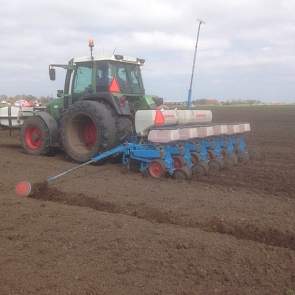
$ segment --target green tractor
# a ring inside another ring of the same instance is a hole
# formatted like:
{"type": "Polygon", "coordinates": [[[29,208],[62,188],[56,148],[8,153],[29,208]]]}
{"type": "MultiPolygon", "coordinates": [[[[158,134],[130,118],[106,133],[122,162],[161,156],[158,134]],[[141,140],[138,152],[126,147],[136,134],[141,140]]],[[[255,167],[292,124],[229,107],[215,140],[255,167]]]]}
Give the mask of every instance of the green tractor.
{"type": "Polygon", "coordinates": [[[92,54],[93,43],[89,43],[92,56],[72,59],[66,64],[50,64],[49,69],[50,80],[55,80],[56,73],[54,68],[58,67],[66,70],[64,90],[58,90],[57,94],[58,98],[53,100],[48,106],[46,111],[37,111],[31,116],[26,118],[21,128],[21,143],[27,153],[37,155],[48,155],[54,147],[62,147],[68,156],[76,162],[85,162],[98,153],[108,149],[122,142],[133,133],[135,112],[140,109],[154,109],[164,101],[159,98],[145,95],[140,67],[144,64],[144,60],[139,58],[133,59],[116,54],[108,58],[95,58],[92,54]]]}

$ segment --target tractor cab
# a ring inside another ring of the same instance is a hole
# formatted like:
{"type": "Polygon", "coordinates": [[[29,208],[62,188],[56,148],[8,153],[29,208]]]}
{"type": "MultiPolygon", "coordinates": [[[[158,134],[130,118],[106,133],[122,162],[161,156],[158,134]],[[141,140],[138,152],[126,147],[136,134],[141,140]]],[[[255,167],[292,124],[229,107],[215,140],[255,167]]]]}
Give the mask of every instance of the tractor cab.
{"type": "Polygon", "coordinates": [[[47,112],[40,112],[25,122],[22,129],[22,145],[27,152],[33,154],[47,154],[53,146],[62,146],[69,157],[78,162],[86,162],[98,153],[123,142],[128,138],[135,135],[135,115],[138,110],[146,110],[153,109],[162,104],[163,100],[145,95],[141,74],[141,67],[145,61],[139,58],[131,58],[116,54],[109,57],[99,57],[93,56],[92,51],[94,44],[90,39],[89,46],[91,52],[90,56],[71,59],[67,64],[49,64],[49,75],[51,80],[55,80],[57,67],[66,70],[64,89],[56,91],[59,99],[53,100],[47,107],[47,112]]]}
{"type": "Polygon", "coordinates": [[[67,69],[65,83],[63,91],[58,91],[58,96],[63,99],[64,108],[66,109],[72,104],[80,100],[94,100],[101,101],[114,108],[117,114],[122,115],[133,115],[138,109],[151,109],[155,108],[157,104],[151,96],[146,96],[142,79],[140,67],[145,63],[144,59],[126,57],[116,54],[110,57],[89,57],[75,58],[71,59],[67,65],[63,65],[53,64],[49,66],[49,74],[51,80],[55,80],[55,67],[59,67],[67,69]]]}

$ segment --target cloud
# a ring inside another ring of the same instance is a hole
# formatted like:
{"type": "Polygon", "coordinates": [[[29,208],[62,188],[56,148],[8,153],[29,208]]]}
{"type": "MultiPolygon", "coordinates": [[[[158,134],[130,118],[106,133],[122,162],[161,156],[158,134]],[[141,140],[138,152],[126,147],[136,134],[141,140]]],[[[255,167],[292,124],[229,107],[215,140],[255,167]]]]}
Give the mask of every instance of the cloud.
{"type": "Polygon", "coordinates": [[[88,54],[87,41],[91,36],[96,42],[95,52],[107,54],[115,50],[124,54],[144,57],[147,61],[143,70],[145,79],[146,91],[169,98],[182,99],[186,97],[197,27],[196,20],[202,17],[206,22],[201,31],[197,64],[197,72],[194,90],[195,97],[250,98],[260,98],[266,100],[295,100],[295,86],[294,82],[295,72],[295,23],[294,18],[295,4],[294,0],[227,0],[223,1],[213,0],[204,1],[196,0],[147,0],[143,1],[127,0],[123,1],[113,0],[58,1],[54,0],[27,1],[17,0],[6,1],[0,0],[0,62],[1,66],[0,77],[0,93],[14,94],[27,92],[38,95],[53,94],[57,88],[62,87],[62,73],[58,73],[59,80],[55,84],[48,80],[47,65],[53,62],[62,63],[74,56],[83,56],[88,54]]]}

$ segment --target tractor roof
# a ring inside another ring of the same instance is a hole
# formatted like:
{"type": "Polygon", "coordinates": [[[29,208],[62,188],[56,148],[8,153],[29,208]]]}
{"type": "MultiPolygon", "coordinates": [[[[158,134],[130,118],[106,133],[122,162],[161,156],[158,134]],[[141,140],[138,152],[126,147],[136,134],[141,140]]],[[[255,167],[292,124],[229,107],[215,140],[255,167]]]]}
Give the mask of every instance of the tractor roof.
{"type": "MultiPolygon", "coordinates": [[[[110,61],[127,63],[132,64],[143,65],[144,61],[143,59],[126,56],[120,55],[115,55],[117,54],[110,56],[93,56],[93,59],[95,61],[110,61]]],[[[84,62],[88,62],[92,60],[92,59],[90,56],[87,56],[83,57],[77,57],[73,59],[74,64],[75,63],[84,62]]]]}

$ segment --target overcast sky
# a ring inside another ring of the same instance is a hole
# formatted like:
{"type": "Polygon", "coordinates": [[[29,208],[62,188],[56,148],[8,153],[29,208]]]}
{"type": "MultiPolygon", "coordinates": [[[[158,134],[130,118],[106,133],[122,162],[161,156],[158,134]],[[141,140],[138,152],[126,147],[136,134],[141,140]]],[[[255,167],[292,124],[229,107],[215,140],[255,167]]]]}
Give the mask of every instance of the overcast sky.
{"type": "Polygon", "coordinates": [[[0,94],[14,95],[23,93],[37,95],[55,95],[57,89],[63,87],[62,80],[64,76],[63,70],[58,70],[58,81],[53,82],[48,79],[48,63],[66,63],[71,57],[88,55],[87,43],[89,38],[94,38],[96,54],[112,54],[115,47],[117,53],[145,58],[146,62],[143,71],[146,93],[158,95],[168,99],[182,100],[186,99],[196,34],[196,21],[199,17],[207,22],[201,29],[196,77],[193,92],[193,98],[210,98],[227,99],[248,98],[270,101],[295,101],[295,0],[182,0],[96,0],[73,0],[69,1],[55,0],[0,0],[0,94]]]}

